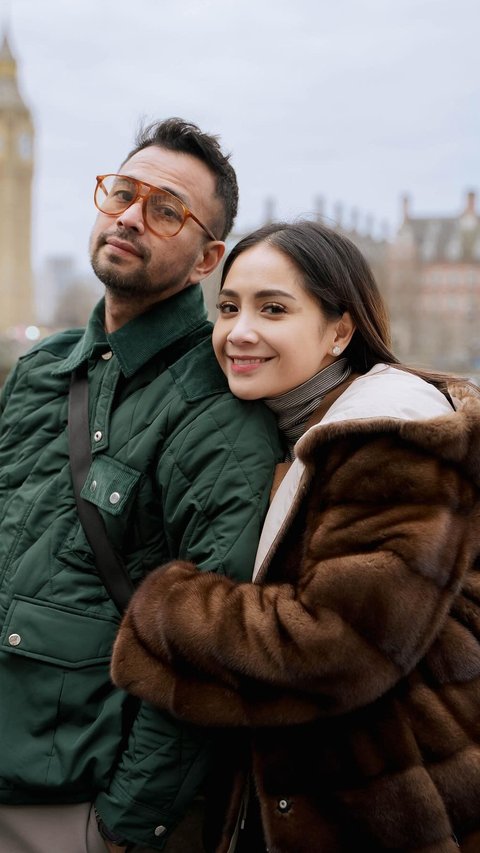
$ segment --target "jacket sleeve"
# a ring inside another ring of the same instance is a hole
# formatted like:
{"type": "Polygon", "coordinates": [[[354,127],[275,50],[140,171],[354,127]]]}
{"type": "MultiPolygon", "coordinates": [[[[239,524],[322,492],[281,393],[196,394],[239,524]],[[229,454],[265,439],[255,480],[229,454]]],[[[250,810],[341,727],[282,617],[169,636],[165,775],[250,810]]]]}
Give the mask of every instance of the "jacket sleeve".
{"type": "MultiPolygon", "coordinates": [[[[157,482],[163,505],[163,522],[168,550],[173,556],[187,558],[200,567],[239,580],[251,577],[259,535],[268,504],[268,498],[274,470],[280,451],[276,428],[270,412],[259,406],[244,406],[234,399],[224,396],[193,420],[168,445],[156,472],[157,482]]],[[[194,726],[182,723],[144,701],[132,728],[128,744],[107,792],[100,795],[96,805],[105,824],[118,835],[149,847],[162,846],[171,828],[178,822],[204,778],[208,755],[208,733],[194,726]],[[155,827],[165,827],[159,836],[155,835],[155,827]]]]}
{"type": "Polygon", "coordinates": [[[2,415],[18,376],[19,370],[19,362],[11,369],[11,370],[8,374],[2,387],[0,393],[0,416],[2,415]]]}
{"type": "Polygon", "coordinates": [[[158,472],[158,481],[162,496],[164,527],[170,557],[194,562],[200,570],[207,570],[239,580],[250,580],[259,538],[268,503],[275,465],[281,455],[275,423],[270,412],[262,407],[243,404],[240,410],[238,400],[230,399],[228,406],[221,400],[179,434],[164,453],[158,472]]]}
{"type": "Polygon", "coordinates": [[[310,487],[303,535],[296,548],[295,582],[237,585],[214,574],[199,574],[193,565],[177,563],[153,573],[134,597],[117,640],[113,662],[113,677],[118,683],[183,717],[205,724],[238,725],[276,725],[299,722],[324,714],[341,714],[374,701],[412,670],[434,641],[445,622],[448,610],[479,550],[478,490],[459,466],[394,434],[333,440],[317,457],[317,470],[310,487]]]}

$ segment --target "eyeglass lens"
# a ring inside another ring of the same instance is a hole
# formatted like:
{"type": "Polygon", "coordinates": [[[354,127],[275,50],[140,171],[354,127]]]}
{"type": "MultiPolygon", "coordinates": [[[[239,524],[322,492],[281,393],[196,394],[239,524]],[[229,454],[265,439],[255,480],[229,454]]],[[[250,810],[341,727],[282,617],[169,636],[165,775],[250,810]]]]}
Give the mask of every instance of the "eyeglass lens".
{"type": "MultiPolygon", "coordinates": [[[[178,232],[182,226],[185,219],[185,212],[182,204],[169,193],[158,190],[148,196],[145,207],[146,221],[153,231],[165,236],[172,236],[178,232]]],[[[140,184],[124,176],[108,175],[98,183],[95,196],[95,203],[102,212],[113,215],[122,213],[135,201],[141,199],[138,192],[140,184]]]]}

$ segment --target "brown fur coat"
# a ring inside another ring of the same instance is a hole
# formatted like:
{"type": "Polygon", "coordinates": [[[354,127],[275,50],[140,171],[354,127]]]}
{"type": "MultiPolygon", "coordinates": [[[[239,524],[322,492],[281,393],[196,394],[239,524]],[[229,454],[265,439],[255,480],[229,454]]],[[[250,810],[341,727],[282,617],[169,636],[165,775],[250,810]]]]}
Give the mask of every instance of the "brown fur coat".
{"type": "MultiPolygon", "coordinates": [[[[233,729],[231,763],[236,749],[239,765],[245,757],[245,733],[252,747],[254,778],[270,853],[345,853],[358,850],[428,853],[479,853],[480,842],[480,401],[467,393],[457,411],[426,421],[379,418],[328,423],[303,437],[301,453],[306,469],[285,534],[277,545],[261,584],[238,584],[212,573],[199,573],[192,564],[178,561],[154,571],[135,594],[121,627],[114,650],[112,673],[115,683],[189,722],[233,729]]],[[[239,780],[224,778],[217,805],[223,817],[211,848],[226,853],[238,808],[239,780]]]]}

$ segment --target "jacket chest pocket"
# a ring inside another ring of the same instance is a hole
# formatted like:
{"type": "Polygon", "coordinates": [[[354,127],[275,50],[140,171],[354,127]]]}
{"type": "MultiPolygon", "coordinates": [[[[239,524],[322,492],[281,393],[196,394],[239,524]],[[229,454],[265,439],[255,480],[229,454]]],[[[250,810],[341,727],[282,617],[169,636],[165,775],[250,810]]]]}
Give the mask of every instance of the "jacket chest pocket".
{"type": "Polygon", "coordinates": [[[70,607],[63,607],[44,601],[16,595],[11,602],[6,618],[1,641],[1,650],[68,669],[82,669],[96,665],[108,666],[113,642],[117,627],[117,620],[96,614],[89,615],[70,607]]]}
{"type": "Polygon", "coordinates": [[[114,459],[100,454],[94,458],[81,492],[82,498],[94,504],[101,510],[113,516],[117,516],[125,513],[133,502],[141,476],[140,472],[114,459]]]}

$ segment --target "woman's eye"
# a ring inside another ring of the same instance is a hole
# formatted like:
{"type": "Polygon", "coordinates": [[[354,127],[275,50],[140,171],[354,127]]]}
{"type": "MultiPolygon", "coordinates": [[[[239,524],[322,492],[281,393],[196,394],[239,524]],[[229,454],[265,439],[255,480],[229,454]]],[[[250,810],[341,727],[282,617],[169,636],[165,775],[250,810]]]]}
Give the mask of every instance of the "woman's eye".
{"type": "Polygon", "coordinates": [[[262,310],[266,313],[271,314],[281,314],[286,313],[286,309],[283,305],[275,303],[269,303],[271,304],[264,305],[262,310]]]}
{"type": "Polygon", "coordinates": [[[234,303],[226,302],[217,303],[216,307],[220,314],[225,314],[236,313],[238,309],[234,303]]]}

